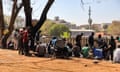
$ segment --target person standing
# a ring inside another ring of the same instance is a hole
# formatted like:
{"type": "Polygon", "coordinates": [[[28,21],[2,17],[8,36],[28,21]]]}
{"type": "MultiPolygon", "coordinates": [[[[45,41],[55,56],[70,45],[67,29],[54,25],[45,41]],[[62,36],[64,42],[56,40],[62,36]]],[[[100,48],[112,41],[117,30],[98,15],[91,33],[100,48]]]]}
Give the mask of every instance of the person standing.
{"type": "Polygon", "coordinates": [[[23,38],[23,31],[22,27],[19,31],[18,40],[18,54],[23,55],[24,54],[23,41],[22,42],[23,38]]]}
{"type": "Polygon", "coordinates": [[[100,49],[102,48],[103,43],[103,39],[100,33],[98,36],[97,42],[99,50],[100,49]]]}
{"type": "Polygon", "coordinates": [[[81,41],[83,34],[82,32],[81,34],[77,35],[76,38],[76,44],[80,49],[81,52],[81,41]]]}
{"type": "Polygon", "coordinates": [[[94,43],[94,32],[92,32],[88,39],[88,41],[90,49],[93,49],[94,43]]]}
{"type": "Polygon", "coordinates": [[[75,41],[76,39],[76,46],[72,49],[74,49],[74,53],[75,57],[80,57],[81,47],[81,41],[83,34],[82,32],[81,34],[77,35],[75,41]]]}
{"type": "Polygon", "coordinates": [[[117,46],[119,47],[114,50],[113,62],[116,63],[120,63],[120,45],[117,46]]]}
{"type": "Polygon", "coordinates": [[[113,60],[113,53],[116,47],[116,43],[114,38],[113,37],[112,35],[111,38],[109,41],[109,47],[110,55],[109,53],[111,60],[113,60]]]}
{"type": "Polygon", "coordinates": [[[103,39],[103,45],[101,46],[102,50],[103,57],[106,61],[107,60],[109,56],[108,55],[108,47],[107,43],[105,39],[103,39]]]}
{"type": "Polygon", "coordinates": [[[40,30],[36,32],[35,36],[35,40],[36,42],[40,41],[40,35],[41,31],[40,30]]]}
{"type": "Polygon", "coordinates": [[[23,34],[23,43],[24,51],[24,55],[28,56],[29,55],[29,51],[28,42],[29,41],[28,36],[28,32],[27,28],[25,28],[23,34]]]}

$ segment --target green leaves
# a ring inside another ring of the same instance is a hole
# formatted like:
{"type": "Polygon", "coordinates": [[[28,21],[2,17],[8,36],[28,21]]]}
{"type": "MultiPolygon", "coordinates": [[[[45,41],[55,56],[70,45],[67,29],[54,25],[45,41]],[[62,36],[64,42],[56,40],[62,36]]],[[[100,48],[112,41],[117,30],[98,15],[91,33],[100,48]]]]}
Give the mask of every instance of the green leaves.
{"type": "Polygon", "coordinates": [[[67,27],[63,24],[56,24],[51,27],[49,32],[51,36],[54,36],[61,37],[61,35],[64,35],[64,32],[69,32],[69,28],[67,27]]]}
{"type": "Polygon", "coordinates": [[[113,21],[111,25],[109,26],[107,30],[108,32],[108,34],[116,35],[120,35],[120,22],[118,21],[113,21]]]}

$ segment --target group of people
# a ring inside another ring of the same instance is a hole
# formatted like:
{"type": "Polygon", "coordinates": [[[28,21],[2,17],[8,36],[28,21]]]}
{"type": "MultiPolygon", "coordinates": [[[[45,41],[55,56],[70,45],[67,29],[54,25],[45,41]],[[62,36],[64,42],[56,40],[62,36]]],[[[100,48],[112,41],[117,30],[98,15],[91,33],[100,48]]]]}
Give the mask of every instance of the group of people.
{"type": "MultiPolygon", "coordinates": [[[[84,33],[80,33],[82,34],[77,35],[75,39],[76,43],[74,44],[73,44],[69,42],[64,38],[63,40],[65,44],[64,43],[65,48],[64,46],[65,49],[63,49],[65,55],[66,54],[70,56],[81,57],[87,58],[91,58],[91,57],[103,59],[107,60],[111,60],[115,62],[120,62],[120,45],[118,45],[119,37],[118,37],[115,39],[112,35],[109,39],[109,41],[105,41],[107,40],[100,35],[99,34],[97,38],[94,37],[94,33],[90,33],[92,34],[88,37],[87,41],[88,40],[86,44],[83,46],[81,42],[83,41],[81,41],[82,39],[82,35],[83,37],[84,33]]],[[[18,33],[16,34],[15,32],[15,37],[17,38],[18,42],[18,52],[19,54],[28,56],[29,54],[29,52],[31,44],[31,37],[29,32],[30,32],[28,28],[22,28],[17,31],[18,33]]],[[[53,49],[51,48],[55,47],[57,39],[56,37],[53,37],[49,44],[48,45],[46,49],[47,49],[48,54],[52,54],[53,53],[53,49]]],[[[38,48],[40,47],[38,42],[39,42],[40,39],[38,38],[40,37],[39,34],[41,32],[37,32],[36,35],[34,44],[35,43],[39,45],[37,46],[36,44],[36,47],[38,47],[37,50],[41,50],[38,48]]],[[[45,49],[44,49],[44,51],[47,51],[45,49]]],[[[63,45],[62,43],[61,46],[63,45]]],[[[42,52],[44,53],[46,52],[44,52],[42,52]]]]}
{"type": "Polygon", "coordinates": [[[28,56],[29,54],[29,50],[30,46],[29,48],[30,44],[29,46],[30,40],[30,36],[29,29],[27,28],[20,28],[19,30],[15,30],[14,34],[13,34],[16,41],[16,44],[15,49],[17,49],[19,54],[21,55],[25,55],[28,56]]]}
{"type": "Polygon", "coordinates": [[[114,62],[120,62],[120,45],[118,44],[119,40],[119,37],[118,37],[115,39],[112,35],[108,41],[105,41],[107,40],[100,35],[99,34],[97,38],[94,38],[94,33],[90,33],[92,34],[88,37],[88,41],[82,48],[81,44],[81,40],[83,35],[83,33],[79,34],[81,35],[77,35],[76,40],[76,46],[78,46],[80,48],[77,54],[78,54],[79,57],[80,55],[80,53],[83,57],[88,58],[92,55],[90,55],[91,53],[94,58],[98,58],[108,60],[110,60],[114,62]]]}
{"type": "Polygon", "coordinates": [[[30,50],[31,51],[33,51],[33,53],[36,52],[38,52],[38,53],[34,55],[41,56],[45,55],[43,54],[44,53],[45,50],[45,45],[41,44],[40,40],[38,39],[40,39],[40,35],[39,35],[41,31],[37,31],[34,38],[33,37],[31,34],[31,31],[29,27],[25,27],[27,28],[21,28],[17,30],[15,30],[14,34],[13,32],[14,37],[16,40],[16,44],[15,49],[19,50],[18,51],[18,54],[27,56],[31,56],[30,50]],[[44,52],[43,53],[40,53],[40,52],[42,52],[44,52]],[[41,47],[43,48],[40,48],[41,47]]]}
{"type": "Polygon", "coordinates": [[[72,56],[72,44],[68,42],[67,41],[65,38],[58,39],[57,37],[53,37],[50,41],[48,45],[48,49],[46,50],[48,50],[48,54],[51,55],[53,55],[57,57],[68,58],[71,56],[72,56]]]}

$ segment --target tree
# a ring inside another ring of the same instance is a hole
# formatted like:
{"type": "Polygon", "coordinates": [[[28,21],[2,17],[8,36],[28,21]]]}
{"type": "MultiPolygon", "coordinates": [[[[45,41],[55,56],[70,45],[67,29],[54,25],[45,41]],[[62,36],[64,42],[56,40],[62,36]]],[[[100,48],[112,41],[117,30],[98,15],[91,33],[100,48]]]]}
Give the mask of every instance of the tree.
{"type": "Polygon", "coordinates": [[[103,28],[105,31],[108,27],[108,25],[104,25],[103,28]]]}
{"type": "Polygon", "coordinates": [[[59,36],[63,35],[64,32],[70,32],[69,28],[62,24],[56,24],[51,27],[49,32],[51,36],[54,36],[61,37],[59,36]]]}
{"type": "Polygon", "coordinates": [[[22,2],[24,6],[24,10],[26,22],[26,26],[25,24],[26,27],[32,27],[30,28],[34,27],[32,25],[32,17],[31,12],[32,14],[32,9],[30,3],[31,5],[30,0],[22,0],[22,2]]]}
{"type": "Polygon", "coordinates": [[[38,22],[34,27],[32,30],[32,35],[34,39],[35,34],[41,27],[44,23],[47,18],[47,14],[50,8],[51,7],[55,0],[48,0],[47,4],[46,4],[44,9],[43,10],[40,18],[38,22]]]}
{"type": "Polygon", "coordinates": [[[31,33],[31,38],[32,36],[31,43],[31,48],[33,48],[34,44],[34,40],[36,32],[39,30],[44,23],[47,18],[47,14],[54,1],[55,0],[48,0],[48,1],[45,7],[42,12],[41,16],[38,22],[37,21],[37,25],[36,23],[35,26],[32,25],[31,18],[32,20],[31,15],[32,9],[30,5],[30,0],[22,0],[24,6],[24,10],[26,19],[26,26],[30,28],[28,29],[32,30],[30,31],[31,33]]]}
{"type": "Polygon", "coordinates": [[[13,5],[12,10],[10,22],[8,29],[9,31],[8,36],[8,38],[10,34],[11,36],[11,34],[14,29],[14,23],[17,16],[23,5],[22,2],[18,7],[17,2],[17,0],[11,0],[13,1],[13,5]]]}
{"type": "Polygon", "coordinates": [[[35,25],[33,28],[32,23],[28,23],[32,20],[30,20],[31,17],[27,17],[29,14],[31,16],[31,12],[32,10],[30,6],[30,0],[22,0],[23,2],[25,15],[26,17],[26,26],[27,26],[31,28],[31,34],[34,39],[36,33],[41,27],[44,23],[47,18],[47,14],[50,8],[54,2],[54,0],[48,0],[48,2],[46,4],[44,9],[43,10],[40,18],[36,25],[35,25]]]}
{"type": "Polygon", "coordinates": [[[4,20],[3,11],[2,0],[0,0],[0,39],[2,37],[4,29],[4,20]]]}
{"type": "Polygon", "coordinates": [[[4,36],[3,42],[4,42],[2,46],[5,48],[6,48],[6,43],[8,38],[11,34],[14,29],[14,23],[17,16],[23,5],[22,2],[19,6],[17,3],[18,0],[11,0],[13,1],[13,5],[12,10],[10,22],[8,29],[8,33],[5,35],[4,36]]]}
{"type": "Polygon", "coordinates": [[[109,25],[107,30],[108,34],[116,35],[120,35],[120,22],[118,21],[113,21],[111,25],[109,25]]]}
{"type": "Polygon", "coordinates": [[[50,28],[55,24],[57,23],[55,23],[51,20],[49,20],[47,19],[40,29],[42,31],[41,34],[49,34],[50,28]]]}

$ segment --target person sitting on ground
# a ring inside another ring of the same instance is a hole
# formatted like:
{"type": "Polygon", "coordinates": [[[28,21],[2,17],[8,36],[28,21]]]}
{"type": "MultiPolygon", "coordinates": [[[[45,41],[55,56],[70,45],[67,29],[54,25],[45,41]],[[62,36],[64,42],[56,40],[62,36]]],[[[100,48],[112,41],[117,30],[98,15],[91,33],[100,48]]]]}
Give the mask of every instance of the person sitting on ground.
{"type": "Polygon", "coordinates": [[[69,56],[72,56],[72,50],[73,46],[72,43],[68,42],[67,44],[67,48],[68,50],[69,56]]]}
{"type": "Polygon", "coordinates": [[[8,43],[8,49],[14,49],[14,43],[11,39],[8,43]]]}
{"type": "Polygon", "coordinates": [[[89,53],[90,47],[89,49],[88,45],[87,43],[84,47],[83,46],[81,51],[83,52],[81,52],[84,58],[88,58],[89,57],[89,53]]]}
{"type": "Polygon", "coordinates": [[[53,53],[53,49],[57,40],[57,37],[53,37],[50,41],[50,43],[48,45],[48,54],[52,54],[53,53]]]}
{"type": "Polygon", "coordinates": [[[57,37],[53,37],[51,41],[51,44],[54,46],[57,40],[57,37]]]}
{"type": "Polygon", "coordinates": [[[36,56],[41,57],[45,56],[46,52],[46,47],[43,43],[42,45],[42,42],[37,42],[36,47],[36,52],[37,52],[36,56]]]}
{"type": "Polygon", "coordinates": [[[117,46],[119,47],[115,49],[113,56],[113,62],[116,63],[120,63],[120,45],[117,46]]]}

